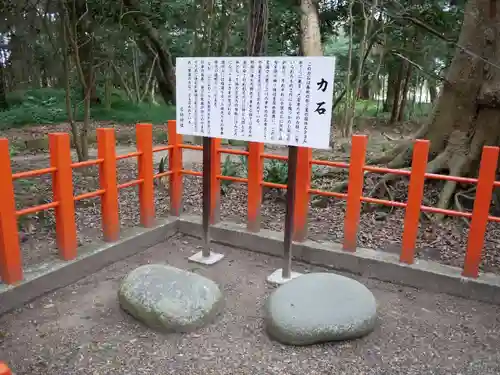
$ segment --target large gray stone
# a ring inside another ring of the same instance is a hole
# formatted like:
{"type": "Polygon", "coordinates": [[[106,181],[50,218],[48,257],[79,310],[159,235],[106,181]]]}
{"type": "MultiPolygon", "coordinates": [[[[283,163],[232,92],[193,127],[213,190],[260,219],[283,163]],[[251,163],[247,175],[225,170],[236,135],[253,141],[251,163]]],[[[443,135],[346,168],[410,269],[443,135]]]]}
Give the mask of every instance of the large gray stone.
{"type": "Polygon", "coordinates": [[[271,337],[284,344],[297,345],[309,345],[322,342],[352,339],[366,335],[373,330],[377,317],[376,301],[372,293],[362,284],[352,279],[331,273],[311,273],[299,277],[290,281],[276,289],[267,300],[265,307],[265,322],[267,331],[271,337]]]}
{"type": "Polygon", "coordinates": [[[222,302],[222,294],[216,283],[202,276],[166,265],[154,264],[156,265],[145,265],[137,268],[127,275],[121,283],[118,295],[120,304],[123,309],[137,319],[152,328],[169,332],[188,332],[201,327],[212,320],[217,313],[222,302]]]}

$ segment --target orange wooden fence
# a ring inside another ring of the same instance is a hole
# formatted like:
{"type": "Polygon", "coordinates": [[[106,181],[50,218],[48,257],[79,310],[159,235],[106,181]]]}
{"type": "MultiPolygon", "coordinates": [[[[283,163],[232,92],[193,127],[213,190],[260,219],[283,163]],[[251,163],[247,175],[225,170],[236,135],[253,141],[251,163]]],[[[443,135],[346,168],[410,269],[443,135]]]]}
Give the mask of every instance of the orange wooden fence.
{"type": "Polygon", "coordinates": [[[0,362],[0,375],[12,375],[11,371],[10,370],[6,364],[2,362],[0,362]]]}
{"type": "MultiPolygon", "coordinates": [[[[97,129],[98,159],[75,163],[71,161],[69,134],[59,133],[49,134],[50,167],[43,169],[12,174],[8,140],[0,138],[0,174],[2,181],[0,188],[0,274],[3,283],[13,284],[22,280],[22,265],[17,224],[18,216],[55,208],[57,241],[61,259],[73,260],[77,254],[77,233],[75,221],[75,202],[97,196],[101,198],[103,238],[107,241],[116,241],[119,237],[118,189],[139,185],[139,201],[141,224],[146,227],[153,226],[155,218],[154,193],[154,179],[170,175],[169,189],[171,204],[171,216],[181,215],[183,184],[183,175],[201,176],[201,172],[182,169],[182,149],[202,150],[201,146],[182,144],[182,136],[177,134],[175,121],[168,121],[168,145],[153,148],[152,124],[138,124],[136,130],[137,152],[116,156],[114,129],[97,129]],[[16,211],[13,180],[51,173],[53,177],[53,202],[16,211]],[[98,164],[100,190],[73,196],[72,170],[98,164]],[[134,157],[138,159],[138,179],[117,185],[116,161],[134,157]],[[169,150],[169,171],[154,174],[153,152],[169,150]]],[[[462,276],[474,278],[478,276],[486,228],[488,221],[500,222],[500,218],[488,215],[493,188],[500,185],[495,179],[499,151],[498,147],[484,147],[478,179],[426,173],[426,167],[429,144],[427,140],[417,140],[413,152],[413,164],[411,170],[396,170],[365,165],[367,136],[357,135],[352,138],[351,163],[312,160],[312,149],[299,148],[294,225],[294,241],[306,240],[309,199],[310,194],[332,197],[346,200],[343,247],[345,251],[355,252],[357,245],[357,235],[362,201],[406,209],[400,261],[409,264],[413,264],[420,213],[425,212],[459,216],[471,219],[470,229],[462,276]],[[440,209],[422,205],[424,179],[452,180],[461,183],[477,184],[477,194],[472,213],[440,209]],[[362,196],[365,171],[385,174],[389,173],[410,176],[408,199],[406,203],[366,197],[362,196]],[[347,193],[335,193],[312,189],[310,185],[312,164],[349,169],[349,184],[347,193]]],[[[215,223],[219,220],[220,180],[226,180],[248,184],[248,230],[258,232],[260,228],[260,211],[263,186],[287,189],[286,185],[271,183],[263,181],[263,159],[287,160],[287,157],[265,153],[263,144],[250,142],[247,151],[221,148],[220,139],[213,142],[214,149],[211,182],[212,186],[210,222],[215,223]],[[248,178],[221,176],[220,159],[221,153],[248,156],[248,178]]]]}

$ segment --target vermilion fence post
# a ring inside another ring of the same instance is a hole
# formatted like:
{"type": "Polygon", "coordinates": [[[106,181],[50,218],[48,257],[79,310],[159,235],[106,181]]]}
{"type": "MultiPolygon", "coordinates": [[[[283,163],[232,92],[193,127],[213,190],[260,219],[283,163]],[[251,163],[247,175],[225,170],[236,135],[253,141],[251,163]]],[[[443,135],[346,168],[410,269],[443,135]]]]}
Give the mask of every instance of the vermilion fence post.
{"type": "Polygon", "coordinates": [[[172,172],[169,182],[170,207],[171,215],[179,217],[182,209],[182,196],[183,190],[182,169],[183,165],[182,160],[182,150],[180,146],[182,143],[182,135],[177,133],[176,128],[176,120],[168,120],[168,142],[172,147],[169,151],[169,158],[168,162],[169,168],[172,172]]]}
{"type": "Polygon", "coordinates": [[[478,277],[484,240],[491,202],[495,179],[499,154],[499,148],[487,146],[483,148],[476,193],[469,233],[468,242],[465,257],[464,267],[462,275],[466,277],[478,277]]]}
{"type": "Polygon", "coordinates": [[[256,142],[248,142],[248,148],[249,152],[247,169],[248,171],[248,196],[247,219],[247,229],[252,232],[259,232],[260,228],[261,218],[262,190],[263,168],[263,160],[262,155],[264,152],[264,144],[256,142]]]}
{"type": "Polygon", "coordinates": [[[8,141],[7,139],[0,139],[0,174],[2,181],[0,185],[0,276],[4,283],[9,284],[13,284],[22,280],[22,263],[18,232],[16,213],[15,199],[8,141]]]}
{"type": "Polygon", "coordinates": [[[0,362],[0,375],[12,375],[11,371],[10,370],[6,364],[2,362],[0,362]]]}
{"type": "Polygon", "coordinates": [[[211,188],[210,193],[211,191],[210,216],[210,224],[216,224],[220,219],[220,181],[218,177],[221,173],[220,153],[221,143],[221,139],[216,138],[212,138],[211,143],[212,150],[211,155],[211,164],[212,162],[210,180],[211,188]]]}
{"type": "Polygon", "coordinates": [[[57,240],[60,256],[65,260],[70,260],[75,258],[77,254],[77,232],[75,218],[75,206],[73,193],[72,167],[70,139],[69,134],[63,133],[54,133],[49,135],[50,163],[56,170],[53,174],[53,199],[59,203],[56,209],[56,232],[57,240]]]}
{"type": "Polygon", "coordinates": [[[307,237],[308,210],[309,200],[309,194],[311,175],[312,148],[299,147],[297,151],[297,166],[295,198],[294,219],[294,224],[293,237],[294,241],[304,241],[307,237]]]}
{"type": "Polygon", "coordinates": [[[345,218],[344,219],[344,234],[343,249],[349,251],[355,251],[357,244],[357,233],[360,216],[362,191],[363,191],[365,158],[366,157],[367,137],[363,135],[356,135],[352,137],[352,146],[350,160],[348,193],[345,218]]]}
{"type": "Polygon", "coordinates": [[[139,192],[140,210],[141,224],[146,227],[150,227],[154,224],[155,218],[154,193],[154,179],[153,156],[153,139],[152,124],[138,124],[136,127],[136,137],[137,149],[140,154],[138,161],[139,179],[143,180],[139,187],[139,192]]]}
{"type": "Polygon", "coordinates": [[[424,191],[425,175],[427,164],[429,149],[429,141],[425,140],[416,140],[414,146],[411,173],[408,194],[408,200],[405,212],[404,226],[402,244],[402,249],[400,257],[400,261],[409,264],[413,264],[420,216],[420,209],[424,191]]]}
{"type": "Polygon", "coordinates": [[[115,136],[114,129],[110,128],[101,128],[97,130],[98,154],[98,158],[103,160],[99,167],[99,175],[100,187],[105,191],[101,198],[102,225],[103,231],[103,236],[105,241],[118,241],[120,228],[118,197],[117,178],[116,165],[116,155],[115,136]]]}

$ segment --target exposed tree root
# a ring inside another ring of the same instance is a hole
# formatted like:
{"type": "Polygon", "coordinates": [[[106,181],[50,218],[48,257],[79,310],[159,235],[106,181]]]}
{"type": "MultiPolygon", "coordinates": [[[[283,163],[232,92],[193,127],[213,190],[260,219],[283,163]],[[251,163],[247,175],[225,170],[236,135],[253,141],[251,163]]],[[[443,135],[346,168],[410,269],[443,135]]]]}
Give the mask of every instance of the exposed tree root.
{"type": "MultiPolygon", "coordinates": [[[[384,176],[377,182],[368,195],[370,197],[375,197],[380,198],[387,197],[390,201],[394,201],[393,193],[388,185],[398,181],[404,177],[403,175],[393,174],[388,174],[384,176]]],[[[436,173],[446,168],[447,162],[447,157],[444,151],[430,162],[428,164],[426,171],[428,173],[436,173]]],[[[391,206],[391,210],[383,216],[387,216],[395,209],[391,206]]],[[[404,168],[404,170],[412,170],[409,168],[404,168]]]]}
{"type": "MultiPolygon", "coordinates": [[[[450,205],[450,203],[456,190],[458,183],[454,181],[449,180],[445,182],[445,183],[440,193],[439,199],[437,207],[441,209],[447,209],[450,205]]],[[[451,176],[463,177],[462,170],[466,162],[467,158],[463,156],[462,160],[456,160],[450,164],[449,169],[451,176]]],[[[436,214],[435,217],[437,221],[441,221],[444,217],[444,215],[436,214]]]]}
{"type": "MultiPolygon", "coordinates": [[[[452,176],[465,177],[470,175],[471,167],[478,165],[478,161],[484,141],[484,136],[478,132],[472,134],[456,131],[448,136],[446,144],[440,152],[432,152],[425,172],[435,174],[446,170],[452,176]]],[[[474,200],[474,188],[463,191],[457,191],[459,183],[447,179],[441,188],[436,208],[447,209],[453,205],[458,211],[463,211],[463,200],[474,200]]],[[[395,147],[376,162],[384,161],[389,168],[411,170],[411,163],[413,147],[413,141],[409,141],[395,147]]],[[[380,178],[371,190],[367,196],[381,199],[386,198],[394,201],[394,195],[392,185],[405,176],[393,174],[387,174],[380,178]]],[[[348,179],[334,186],[333,190],[337,192],[345,191],[348,185],[348,179]]],[[[436,222],[443,219],[445,215],[441,214],[425,215],[436,222]]],[[[379,220],[392,212],[392,208],[387,212],[382,213],[375,219],[379,220]]],[[[325,199],[319,196],[316,200],[325,199]]],[[[420,131],[417,136],[423,136],[420,131]]],[[[368,208],[373,205],[364,205],[368,208]]]]}
{"type": "MultiPolygon", "coordinates": [[[[389,168],[396,169],[403,168],[408,165],[411,159],[411,154],[413,147],[413,143],[409,141],[404,143],[404,147],[400,147],[401,145],[396,147],[381,158],[377,159],[377,163],[368,161],[367,165],[386,164],[378,162],[382,160],[387,160],[389,168]],[[392,159],[387,159],[390,155],[392,159]],[[398,150],[397,154],[394,150],[398,150]],[[409,154],[410,158],[407,158],[409,154]]],[[[331,190],[334,192],[342,192],[346,190],[349,183],[348,179],[345,180],[334,185],[331,190]]],[[[397,175],[386,175],[379,183],[387,183],[398,177],[397,175]]],[[[316,197],[314,201],[320,207],[328,197],[320,196],[322,197],[316,197]]],[[[344,170],[326,174],[321,177],[327,177],[345,172],[344,170]]],[[[372,172],[365,171],[364,176],[372,172]]]]}
{"type": "Polygon", "coordinates": [[[369,160],[367,164],[372,165],[376,165],[387,164],[391,168],[401,168],[405,163],[405,159],[411,159],[411,154],[413,147],[413,140],[421,138],[427,133],[429,127],[427,122],[414,134],[408,139],[403,141],[398,145],[381,156],[375,159],[369,160]]]}
{"type": "MultiPolygon", "coordinates": [[[[428,164],[426,171],[428,173],[437,173],[443,170],[447,167],[448,158],[445,152],[443,152],[430,162],[428,164]]],[[[403,175],[387,174],[379,180],[379,181],[371,191],[370,196],[375,195],[380,189],[380,188],[385,186],[385,190],[387,190],[387,183],[394,182],[399,180],[404,177],[403,175]]],[[[404,164],[401,158],[398,162],[400,166],[403,166],[404,164]]],[[[400,169],[406,170],[410,171],[412,168],[399,168],[400,169]]],[[[398,166],[394,167],[390,167],[397,170],[398,166]]]]}
{"type": "MultiPolygon", "coordinates": [[[[461,212],[464,212],[463,204],[461,203],[461,199],[467,200],[473,202],[475,199],[475,192],[477,187],[475,186],[465,191],[455,193],[454,205],[455,203],[455,209],[461,212]]],[[[469,225],[469,221],[467,218],[461,217],[463,221],[467,226],[469,225]]]]}
{"type": "MultiPolygon", "coordinates": [[[[387,165],[388,168],[396,169],[408,167],[411,161],[411,156],[413,149],[413,140],[418,139],[424,136],[428,129],[428,124],[425,124],[409,139],[402,141],[401,143],[377,158],[373,159],[367,161],[367,165],[387,165]]],[[[348,180],[335,184],[331,191],[335,192],[342,192],[348,187],[348,180]]],[[[345,173],[344,169],[336,171],[331,171],[321,176],[323,177],[333,177],[341,173],[345,173]]],[[[365,172],[365,175],[369,173],[371,172],[365,172]]]]}
{"type": "MultiPolygon", "coordinates": [[[[377,195],[381,190],[388,196],[388,200],[394,201],[394,195],[392,191],[392,188],[388,186],[388,180],[381,179],[375,186],[372,191],[367,195],[371,197],[377,195]]],[[[388,211],[386,211],[377,213],[376,218],[379,221],[384,219],[388,216],[393,213],[394,207],[390,205],[388,211]]],[[[371,210],[373,205],[369,204],[365,204],[363,210],[365,212],[371,210]]],[[[391,175],[397,177],[399,176],[393,175],[391,175]]],[[[396,180],[397,178],[393,179],[396,180]]]]}

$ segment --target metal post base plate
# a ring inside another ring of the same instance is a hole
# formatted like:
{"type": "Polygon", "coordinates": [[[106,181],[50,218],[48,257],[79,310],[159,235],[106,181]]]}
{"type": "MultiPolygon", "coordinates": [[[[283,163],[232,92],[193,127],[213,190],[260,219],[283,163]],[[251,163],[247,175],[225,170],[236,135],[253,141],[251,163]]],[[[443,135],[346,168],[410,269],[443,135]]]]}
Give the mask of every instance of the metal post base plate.
{"type": "Polygon", "coordinates": [[[272,274],[267,277],[267,282],[274,285],[280,285],[284,284],[289,281],[302,275],[301,273],[295,272],[292,271],[290,277],[288,278],[283,278],[282,275],[282,269],[275,270],[272,274]]]}
{"type": "Polygon", "coordinates": [[[197,253],[188,258],[189,261],[206,265],[212,265],[218,262],[222,259],[224,258],[224,254],[216,253],[211,251],[209,257],[204,257],[202,251],[201,251],[197,253]]]}

